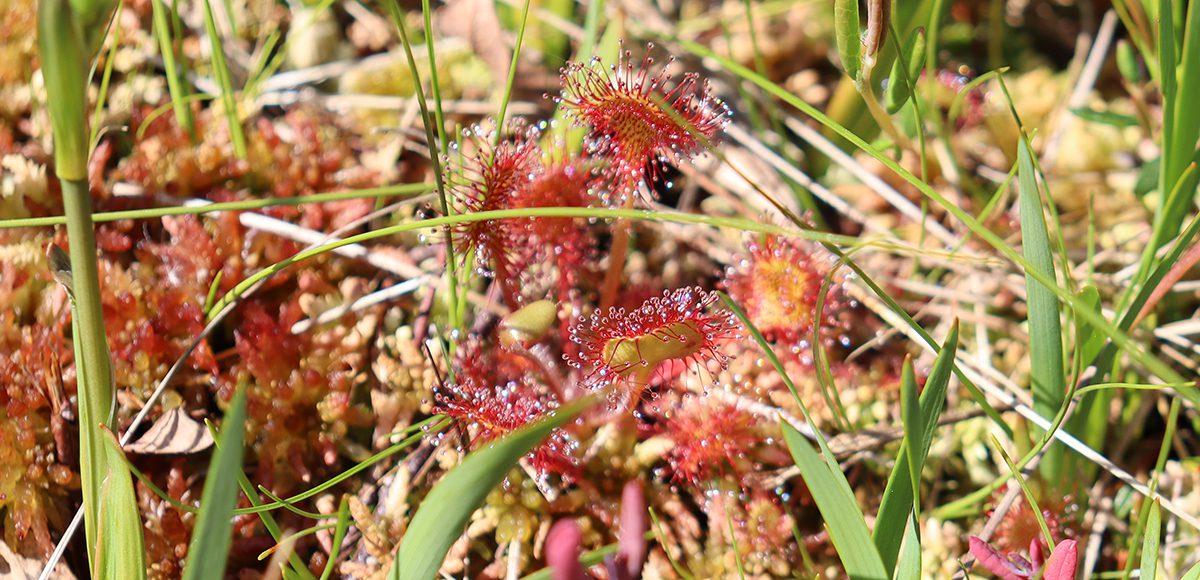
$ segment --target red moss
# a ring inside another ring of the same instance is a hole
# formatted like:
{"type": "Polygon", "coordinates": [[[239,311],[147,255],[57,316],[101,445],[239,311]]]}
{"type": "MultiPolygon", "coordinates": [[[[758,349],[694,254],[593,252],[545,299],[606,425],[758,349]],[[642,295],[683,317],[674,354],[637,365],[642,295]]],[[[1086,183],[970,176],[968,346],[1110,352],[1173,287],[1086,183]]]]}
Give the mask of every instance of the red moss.
{"type": "Polygon", "coordinates": [[[611,161],[618,183],[618,191],[625,195],[634,193],[641,181],[658,177],[664,162],[678,163],[703,152],[725,127],[729,114],[728,108],[711,94],[709,86],[694,73],[688,73],[672,87],[668,87],[671,77],[665,69],[650,77],[653,58],[647,55],[640,67],[635,68],[629,51],[623,51],[616,65],[606,70],[597,58],[586,64],[570,61],[561,71],[562,95],[559,100],[579,124],[592,127],[591,149],[594,156],[611,161]]]}
{"type": "Polygon", "coordinates": [[[595,388],[619,382],[634,395],[639,394],[662,364],[672,361],[690,362],[705,368],[709,362],[725,365],[726,356],[718,351],[721,344],[737,336],[737,322],[730,312],[713,312],[708,308],[718,299],[717,295],[696,287],[665,291],[661,297],[651,298],[636,309],[612,308],[605,313],[595,312],[572,328],[571,339],[577,345],[578,351],[566,357],[570,365],[588,372],[585,382],[595,388]]]}
{"type": "Polygon", "coordinates": [[[60,366],[70,362],[69,346],[64,342],[65,318],[51,326],[39,325],[20,327],[8,312],[0,313],[0,376],[6,377],[0,394],[0,521],[3,525],[3,541],[23,555],[44,558],[53,550],[54,542],[51,530],[62,530],[69,519],[71,507],[67,494],[78,486],[77,475],[67,466],[74,458],[64,456],[71,453],[73,440],[62,429],[68,394],[60,366]]]}

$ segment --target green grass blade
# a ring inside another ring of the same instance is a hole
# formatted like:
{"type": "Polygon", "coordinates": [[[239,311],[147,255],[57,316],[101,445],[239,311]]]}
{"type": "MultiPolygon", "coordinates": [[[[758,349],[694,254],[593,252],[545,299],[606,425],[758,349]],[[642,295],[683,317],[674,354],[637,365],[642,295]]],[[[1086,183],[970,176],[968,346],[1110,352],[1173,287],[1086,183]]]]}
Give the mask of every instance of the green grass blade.
{"type": "Polygon", "coordinates": [[[240,159],[246,159],[248,154],[245,136],[241,126],[241,122],[233,89],[232,76],[225,57],[223,43],[215,22],[210,0],[203,0],[204,22],[206,33],[210,41],[213,74],[220,87],[222,104],[229,129],[236,156],[240,159]]]}
{"type": "Polygon", "coordinates": [[[491,489],[500,483],[518,460],[532,449],[555,429],[569,421],[596,400],[589,398],[568,405],[557,410],[554,415],[521,429],[483,449],[469,454],[465,460],[436,484],[419,506],[398,546],[395,559],[387,578],[392,580],[427,580],[436,576],[450,547],[461,534],[470,516],[482,503],[491,489]]]}
{"type": "Polygon", "coordinates": [[[115,64],[115,56],[120,44],[120,26],[116,24],[120,18],[124,3],[119,3],[114,14],[110,46],[106,60],[96,103],[93,109],[89,137],[89,158],[99,141],[99,134],[102,123],[103,112],[109,92],[110,83],[115,64]]]}
{"type": "Polygon", "coordinates": [[[902,422],[904,430],[903,450],[908,460],[911,488],[913,492],[912,505],[920,506],[919,495],[920,474],[922,469],[919,446],[925,439],[924,429],[919,400],[919,389],[915,379],[911,357],[906,357],[902,366],[901,389],[901,400],[902,422]]]}
{"type": "Polygon", "coordinates": [[[93,577],[103,580],[133,580],[146,578],[145,551],[143,544],[142,525],[130,472],[125,466],[125,457],[115,436],[107,427],[101,427],[106,459],[103,464],[106,471],[101,483],[98,516],[101,523],[97,536],[96,553],[93,558],[93,577]]]}
{"type": "MultiPolygon", "coordinates": [[[[433,185],[426,183],[416,183],[338,192],[332,192],[281,198],[258,198],[229,202],[221,202],[198,205],[187,205],[104,212],[92,214],[93,222],[107,222],[124,220],[147,219],[178,215],[201,215],[225,211],[245,211],[280,206],[295,206],[344,200],[415,195],[430,192],[433,185]]],[[[18,228],[46,227],[67,224],[66,216],[46,216],[31,218],[23,218],[0,220],[0,230],[18,228]]]]}
{"type": "Polygon", "coordinates": [[[223,421],[219,438],[220,444],[214,451],[203,489],[197,523],[188,550],[190,556],[187,560],[183,574],[183,580],[197,580],[223,577],[232,538],[232,514],[238,498],[238,482],[237,473],[241,473],[246,409],[246,396],[245,387],[241,385],[237,390],[223,421]]]}
{"type": "Polygon", "coordinates": [[[830,457],[823,458],[800,432],[785,421],[780,420],[783,435],[793,458],[826,524],[831,539],[847,573],[851,580],[885,580],[890,578],[871,540],[864,517],[851,490],[835,460],[830,457]]]}
{"type": "Polygon", "coordinates": [[[331,550],[325,567],[319,580],[328,580],[332,575],[333,571],[336,566],[342,545],[349,527],[350,520],[349,505],[346,496],[343,496],[339,506],[335,531],[332,542],[331,550]]]}
{"type": "Polygon", "coordinates": [[[919,522],[914,512],[905,531],[905,535],[900,555],[893,578],[897,580],[905,580],[921,578],[922,558],[921,552],[919,528],[919,522]]]}
{"type": "Polygon", "coordinates": [[[1161,509],[1158,500],[1154,500],[1150,505],[1148,518],[1143,539],[1140,567],[1140,579],[1152,579],[1157,577],[1156,572],[1160,542],[1161,526],[1161,509]]]}
{"type": "Polygon", "coordinates": [[[1020,470],[1013,462],[1011,458],[1004,450],[997,439],[992,437],[993,445],[1007,467],[1013,480],[1018,484],[1033,514],[1050,551],[1054,550],[1056,543],[1050,532],[1042,510],[1037,504],[1035,495],[1021,475],[1020,470]]]}
{"type": "MultiPolygon", "coordinates": [[[[1056,294],[1027,270],[1026,277],[1030,363],[1034,409],[1043,416],[1052,417],[1064,403],[1066,385],[1059,301],[1056,294]]],[[[1032,156],[1025,139],[1021,138],[1018,144],[1018,159],[1019,211],[1024,255],[1031,268],[1051,280],[1055,279],[1055,270],[1049,236],[1032,156]]],[[[1053,446],[1047,452],[1041,465],[1048,480],[1057,482],[1062,474],[1064,455],[1063,447],[1053,446]]]]}
{"type": "MultiPolygon", "coordinates": [[[[919,425],[907,425],[909,417],[905,417],[906,440],[903,444],[884,491],[872,538],[879,555],[889,570],[895,568],[905,528],[914,510],[916,491],[913,484],[918,478],[931,445],[937,422],[944,408],[949,381],[953,373],[958,344],[958,326],[956,322],[947,337],[936,359],[919,400],[919,425]],[[921,439],[915,443],[910,443],[909,432],[920,434],[921,439]],[[910,449],[917,455],[911,460],[907,457],[910,449]]],[[[912,381],[911,389],[916,390],[910,363],[904,370],[908,381],[912,381]]]]}
{"type": "Polygon", "coordinates": [[[861,49],[859,5],[858,0],[835,0],[834,6],[835,28],[835,36],[837,51],[847,75],[857,83],[861,70],[861,49]]]}
{"type": "Polygon", "coordinates": [[[1200,580],[1200,562],[1198,562],[1189,569],[1180,580],[1200,580]]]}
{"type": "Polygon", "coordinates": [[[1148,250],[1155,251],[1178,234],[1185,218],[1194,205],[1198,177],[1195,173],[1184,179],[1185,168],[1196,158],[1196,145],[1200,135],[1200,110],[1195,105],[1196,94],[1200,94],[1200,12],[1195,3],[1189,3],[1186,14],[1181,63],[1176,60],[1176,38],[1171,0],[1162,0],[1163,6],[1160,12],[1160,60],[1163,101],[1163,162],[1161,166],[1159,190],[1163,197],[1151,245],[1148,250]]]}
{"type": "Polygon", "coordinates": [[[171,34],[171,27],[168,21],[164,2],[153,0],[151,2],[152,9],[153,31],[156,38],[163,63],[168,90],[171,97],[171,106],[174,112],[178,124],[185,129],[192,140],[196,140],[195,128],[190,105],[188,86],[177,63],[176,52],[171,34]]]}

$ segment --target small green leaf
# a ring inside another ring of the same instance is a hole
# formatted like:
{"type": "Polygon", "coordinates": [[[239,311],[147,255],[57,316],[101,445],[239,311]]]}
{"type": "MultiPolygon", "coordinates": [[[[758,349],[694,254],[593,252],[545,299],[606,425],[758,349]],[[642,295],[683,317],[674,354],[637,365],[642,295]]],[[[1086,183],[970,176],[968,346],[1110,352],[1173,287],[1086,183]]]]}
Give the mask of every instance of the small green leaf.
{"type": "MultiPolygon", "coordinates": [[[[957,351],[959,326],[956,322],[945,340],[931,371],[919,400],[919,413],[911,413],[905,420],[906,437],[885,488],[872,538],[880,556],[889,569],[894,570],[904,531],[914,509],[916,494],[912,483],[917,480],[932,443],[938,420],[944,408],[948,385],[954,369],[954,360],[957,351]],[[920,438],[916,444],[910,443],[909,437],[920,433],[920,438]],[[911,462],[907,457],[910,450],[918,455],[911,462]],[[915,464],[916,473],[912,473],[915,464]],[[917,415],[918,420],[910,415],[917,415]]],[[[908,367],[908,380],[913,382],[908,388],[915,390],[915,382],[908,367]]]]}
{"type": "Polygon", "coordinates": [[[1142,553],[1140,567],[1140,579],[1153,579],[1157,577],[1156,572],[1160,542],[1161,526],[1161,508],[1157,499],[1150,504],[1149,511],[1149,516],[1146,524],[1142,547],[1142,553]]]}
{"type": "Polygon", "coordinates": [[[905,435],[903,443],[908,460],[913,496],[913,505],[919,505],[919,484],[922,467],[919,462],[920,452],[917,446],[921,444],[925,439],[921,417],[921,411],[919,401],[919,389],[916,382],[912,365],[911,357],[906,357],[902,366],[901,391],[901,401],[902,421],[905,435]]]}
{"type": "MultiPolygon", "coordinates": [[[[1093,326],[1087,323],[1077,311],[1073,316],[1077,336],[1076,340],[1079,357],[1084,365],[1090,364],[1100,352],[1106,343],[1105,336],[1095,330],[1093,326]]],[[[1092,285],[1081,287],[1077,295],[1081,303],[1091,308],[1092,312],[1101,313],[1101,305],[1099,291],[1092,285]]]]}
{"type": "Polygon", "coordinates": [[[861,48],[859,6],[858,0],[835,0],[834,5],[836,47],[846,73],[851,79],[858,81],[861,70],[861,48]]]}
{"type": "Polygon", "coordinates": [[[905,42],[902,48],[903,52],[894,62],[889,77],[885,97],[886,110],[892,114],[899,112],[911,96],[911,90],[919,77],[923,65],[925,61],[926,36],[924,28],[917,28],[905,42]],[[907,64],[907,70],[901,68],[907,64]]]}
{"type": "Polygon", "coordinates": [[[569,421],[594,402],[594,398],[587,398],[558,409],[554,415],[523,428],[467,456],[465,460],[436,484],[420,505],[399,545],[394,562],[388,576],[392,580],[428,580],[435,577],[452,545],[462,533],[465,525],[470,516],[482,503],[491,489],[500,483],[515,464],[555,429],[569,421]]]}
{"type": "Polygon", "coordinates": [[[893,578],[897,580],[905,580],[921,578],[921,551],[919,525],[915,511],[906,528],[900,555],[893,578]]]}
{"type": "Polygon", "coordinates": [[[92,577],[103,580],[144,579],[146,575],[142,530],[143,526],[138,509],[131,474],[126,465],[124,455],[114,434],[104,425],[99,430],[103,439],[106,458],[102,464],[106,470],[100,486],[98,513],[100,524],[97,534],[96,553],[92,561],[95,567],[92,577]]]}
{"type": "MultiPolygon", "coordinates": [[[[1031,378],[1035,411],[1044,417],[1054,417],[1063,404],[1066,390],[1059,299],[1054,292],[1030,273],[1026,272],[1031,378]]],[[[1049,236],[1043,211],[1043,203],[1031,154],[1025,140],[1022,136],[1018,141],[1019,211],[1024,256],[1031,268],[1035,269],[1047,279],[1054,280],[1056,275],[1049,236]]],[[[1054,446],[1048,450],[1042,464],[1043,472],[1050,481],[1058,481],[1063,467],[1063,447],[1054,446]]]]}
{"type": "Polygon", "coordinates": [[[1137,126],[1139,122],[1136,117],[1129,115],[1107,111],[1100,111],[1095,109],[1084,107],[1077,107],[1069,109],[1073,114],[1081,119],[1090,122],[1120,128],[1137,126]]]}
{"type": "Polygon", "coordinates": [[[882,580],[890,578],[872,542],[863,515],[851,490],[835,460],[820,455],[795,427],[781,420],[784,437],[793,458],[826,524],[831,539],[849,577],[853,580],[882,580]]]}
{"type": "Polygon", "coordinates": [[[223,577],[232,538],[232,517],[238,496],[238,477],[242,470],[243,442],[246,408],[246,395],[244,387],[239,387],[234,395],[232,403],[223,421],[218,444],[210,462],[210,468],[205,480],[196,527],[189,545],[188,554],[183,576],[183,580],[196,580],[223,577]]]}
{"type": "Polygon", "coordinates": [[[1144,82],[1138,62],[1136,53],[1129,41],[1122,39],[1117,42],[1116,49],[1116,59],[1119,71],[1124,79],[1131,84],[1135,85],[1139,85],[1144,82]]]}

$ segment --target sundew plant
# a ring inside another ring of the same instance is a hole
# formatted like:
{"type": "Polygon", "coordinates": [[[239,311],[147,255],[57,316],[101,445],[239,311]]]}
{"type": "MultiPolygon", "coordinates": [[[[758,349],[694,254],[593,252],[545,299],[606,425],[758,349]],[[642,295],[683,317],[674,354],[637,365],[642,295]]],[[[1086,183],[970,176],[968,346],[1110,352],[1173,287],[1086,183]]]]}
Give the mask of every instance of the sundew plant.
{"type": "Polygon", "coordinates": [[[0,577],[116,579],[745,578],[958,579],[1200,578],[1200,452],[1197,380],[1200,111],[1200,8],[1188,1],[740,0],[626,1],[0,0],[0,577]]]}

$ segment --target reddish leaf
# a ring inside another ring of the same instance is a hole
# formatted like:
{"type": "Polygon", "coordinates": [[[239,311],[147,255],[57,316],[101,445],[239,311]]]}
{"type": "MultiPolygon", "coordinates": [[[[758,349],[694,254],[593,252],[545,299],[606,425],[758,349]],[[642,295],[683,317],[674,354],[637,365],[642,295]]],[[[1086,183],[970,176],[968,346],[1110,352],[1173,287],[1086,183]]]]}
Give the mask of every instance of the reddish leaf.
{"type": "Polygon", "coordinates": [[[1013,563],[994,548],[978,537],[972,536],[969,540],[970,553],[974,556],[979,563],[1002,580],[1024,580],[1029,577],[1029,574],[1018,569],[1013,563]]]}
{"type": "Polygon", "coordinates": [[[1044,580],[1073,580],[1076,576],[1078,556],[1077,544],[1076,540],[1064,540],[1057,545],[1046,564],[1043,576],[1044,580]]]}

